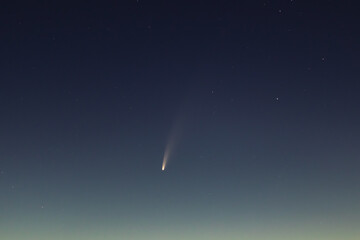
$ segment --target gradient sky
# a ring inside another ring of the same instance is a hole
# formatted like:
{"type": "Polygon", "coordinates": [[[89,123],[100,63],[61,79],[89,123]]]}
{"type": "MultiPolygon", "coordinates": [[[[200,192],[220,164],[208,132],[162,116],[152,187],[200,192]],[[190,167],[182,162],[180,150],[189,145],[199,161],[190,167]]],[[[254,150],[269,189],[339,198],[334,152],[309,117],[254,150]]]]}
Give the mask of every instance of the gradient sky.
{"type": "Polygon", "coordinates": [[[102,240],[148,240],[233,240],[237,239],[250,240],[355,240],[360,234],[360,71],[359,67],[360,49],[355,1],[156,1],[91,1],[71,3],[45,1],[0,3],[0,12],[0,240],[102,240]],[[166,170],[161,171],[164,152],[169,141],[174,141],[166,170]]]}

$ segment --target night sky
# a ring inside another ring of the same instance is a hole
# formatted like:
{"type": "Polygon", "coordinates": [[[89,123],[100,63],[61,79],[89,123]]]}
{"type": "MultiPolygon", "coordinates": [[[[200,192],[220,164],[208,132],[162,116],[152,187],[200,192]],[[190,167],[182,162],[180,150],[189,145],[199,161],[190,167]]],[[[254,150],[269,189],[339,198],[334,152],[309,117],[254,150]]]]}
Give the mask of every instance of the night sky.
{"type": "Polygon", "coordinates": [[[299,0],[265,1],[171,1],[132,0],[128,1],[1,1],[0,9],[0,240],[214,240],[357,240],[360,233],[360,39],[356,1],[303,1],[299,0]],[[165,151],[169,153],[165,170],[161,170],[165,151]]]}

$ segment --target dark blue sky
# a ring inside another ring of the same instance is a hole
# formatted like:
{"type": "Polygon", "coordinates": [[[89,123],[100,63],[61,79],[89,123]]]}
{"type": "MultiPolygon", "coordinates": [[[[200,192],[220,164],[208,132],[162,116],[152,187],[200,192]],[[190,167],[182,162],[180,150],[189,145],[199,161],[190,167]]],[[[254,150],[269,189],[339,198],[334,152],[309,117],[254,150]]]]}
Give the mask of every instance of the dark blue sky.
{"type": "Polygon", "coordinates": [[[50,1],[0,3],[0,110],[0,238],[5,240],[22,239],[133,239],[300,239],[354,240],[359,235],[360,211],[359,143],[360,129],[359,37],[357,31],[359,18],[353,1],[133,1],[92,1],[69,3],[50,1]],[[164,153],[169,141],[173,143],[165,171],[160,171],[164,153]]]}

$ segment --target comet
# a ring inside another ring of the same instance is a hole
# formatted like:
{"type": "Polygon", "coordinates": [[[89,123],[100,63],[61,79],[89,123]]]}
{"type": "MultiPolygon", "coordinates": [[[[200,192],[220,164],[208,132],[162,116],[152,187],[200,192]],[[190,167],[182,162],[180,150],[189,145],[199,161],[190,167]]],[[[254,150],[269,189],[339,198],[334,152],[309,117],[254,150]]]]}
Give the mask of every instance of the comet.
{"type": "Polygon", "coordinates": [[[183,135],[191,124],[193,117],[197,115],[199,109],[202,105],[198,98],[204,95],[200,92],[199,94],[197,87],[193,89],[190,89],[180,107],[178,112],[175,116],[172,124],[170,130],[168,138],[166,143],[163,157],[162,162],[161,170],[164,171],[167,169],[169,161],[172,161],[177,150],[179,146],[182,141],[183,135]]]}
{"type": "Polygon", "coordinates": [[[164,153],[164,155],[162,165],[162,171],[164,171],[166,167],[166,165],[170,156],[171,152],[172,153],[175,143],[174,145],[175,141],[173,135],[172,135],[169,140],[167,145],[166,146],[164,153]]]}
{"type": "Polygon", "coordinates": [[[167,161],[167,157],[165,152],[163,159],[162,166],[162,171],[164,171],[166,166],[167,161]]]}
{"type": "Polygon", "coordinates": [[[168,140],[165,149],[162,164],[162,171],[165,171],[167,163],[172,156],[176,147],[182,131],[181,130],[181,125],[182,127],[181,120],[182,119],[177,119],[176,123],[174,124],[172,129],[168,140]]]}

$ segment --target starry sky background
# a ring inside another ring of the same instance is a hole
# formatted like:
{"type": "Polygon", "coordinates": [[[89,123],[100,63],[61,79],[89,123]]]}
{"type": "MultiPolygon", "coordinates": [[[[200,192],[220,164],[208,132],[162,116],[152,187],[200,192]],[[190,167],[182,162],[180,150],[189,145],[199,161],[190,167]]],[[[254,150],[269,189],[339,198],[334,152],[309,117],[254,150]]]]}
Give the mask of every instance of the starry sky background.
{"type": "Polygon", "coordinates": [[[222,239],[226,240],[295,239],[355,240],[360,233],[360,147],[360,88],[358,16],[354,1],[166,1],[92,1],[69,3],[50,1],[5,1],[0,4],[0,226],[1,240],[84,239],[91,240],[138,239],[222,239]],[[161,168],[165,147],[174,126],[182,130],[165,172],[161,168]]]}

